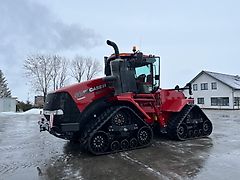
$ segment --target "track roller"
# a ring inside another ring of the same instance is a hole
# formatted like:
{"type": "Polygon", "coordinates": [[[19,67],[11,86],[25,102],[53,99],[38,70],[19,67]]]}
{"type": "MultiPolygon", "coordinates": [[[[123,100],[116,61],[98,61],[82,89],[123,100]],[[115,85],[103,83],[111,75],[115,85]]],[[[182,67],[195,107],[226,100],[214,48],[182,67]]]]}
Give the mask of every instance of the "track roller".
{"type": "Polygon", "coordinates": [[[111,144],[111,149],[112,151],[116,151],[120,149],[120,143],[117,141],[113,141],[111,144]]]}

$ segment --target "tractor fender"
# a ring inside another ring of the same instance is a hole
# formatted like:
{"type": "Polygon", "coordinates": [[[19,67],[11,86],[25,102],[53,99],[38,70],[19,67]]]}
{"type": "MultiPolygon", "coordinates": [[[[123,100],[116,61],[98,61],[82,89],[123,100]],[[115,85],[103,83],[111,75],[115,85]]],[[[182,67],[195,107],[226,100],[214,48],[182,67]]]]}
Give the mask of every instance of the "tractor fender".
{"type": "Polygon", "coordinates": [[[119,96],[115,97],[117,98],[117,101],[115,102],[122,104],[126,104],[132,108],[144,119],[148,122],[151,122],[151,118],[139,105],[132,97],[130,93],[129,95],[119,96]]]}
{"type": "Polygon", "coordinates": [[[162,103],[161,109],[162,111],[169,112],[180,112],[187,104],[191,104],[192,102],[192,100],[186,99],[176,99],[174,100],[169,100],[163,104],[162,103]]]}
{"type": "Polygon", "coordinates": [[[193,103],[193,100],[191,99],[187,99],[181,91],[171,90],[161,90],[160,94],[161,98],[161,111],[170,112],[180,112],[185,106],[185,105],[193,103]]]}
{"type": "Polygon", "coordinates": [[[81,114],[81,117],[79,121],[80,125],[80,130],[84,128],[89,122],[89,120],[96,118],[95,115],[97,116],[97,115],[101,114],[101,112],[105,111],[103,110],[111,106],[111,103],[108,102],[108,97],[105,97],[101,98],[97,100],[96,100],[91,103],[85,108],[81,114]]]}

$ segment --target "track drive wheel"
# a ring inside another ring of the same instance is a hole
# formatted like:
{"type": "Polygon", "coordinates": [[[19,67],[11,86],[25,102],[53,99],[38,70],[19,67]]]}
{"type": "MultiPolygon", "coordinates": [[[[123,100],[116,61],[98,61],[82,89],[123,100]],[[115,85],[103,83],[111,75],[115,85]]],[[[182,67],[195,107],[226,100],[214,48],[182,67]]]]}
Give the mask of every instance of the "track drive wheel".
{"type": "Polygon", "coordinates": [[[106,152],[107,148],[108,150],[109,143],[109,139],[108,135],[104,132],[103,131],[99,131],[97,132],[90,137],[88,147],[90,152],[94,154],[100,154],[106,152]]]}
{"type": "Polygon", "coordinates": [[[118,126],[122,126],[126,124],[129,118],[128,119],[128,115],[124,112],[120,110],[120,111],[115,114],[112,118],[112,124],[118,126]]]}
{"type": "Polygon", "coordinates": [[[137,137],[138,139],[138,141],[140,145],[146,145],[150,143],[153,137],[153,135],[152,131],[149,127],[145,126],[144,126],[140,129],[139,129],[137,137]]]}

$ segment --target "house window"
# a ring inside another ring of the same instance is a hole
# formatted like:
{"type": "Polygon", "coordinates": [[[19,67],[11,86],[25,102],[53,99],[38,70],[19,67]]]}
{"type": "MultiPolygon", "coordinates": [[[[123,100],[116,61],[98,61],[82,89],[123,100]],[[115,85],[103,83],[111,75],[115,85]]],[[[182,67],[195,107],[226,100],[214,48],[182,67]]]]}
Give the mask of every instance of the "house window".
{"type": "Polygon", "coordinates": [[[215,98],[211,98],[211,106],[229,106],[229,97],[213,97],[215,98]]]}
{"type": "Polygon", "coordinates": [[[199,104],[204,104],[204,98],[197,98],[198,105],[199,104]]]}
{"type": "Polygon", "coordinates": [[[240,97],[234,97],[234,106],[240,106],[240,97]]]}
{"type": "Polygon", "coordinates": [[[217,106],[218,104],[218,98],[211,98],[211,106],[217,106]]]}
{"type": "Polygon", "coordinates": [[[197,91],[198,89],[198,85],[197,84],[193,84],[193,91],[197,91]]]}
{"type": "Polygon", "coordinates": [[[212,90],[216,90],[217,88],[217,82],[213,82],[212,84],[211,82],[211,86],[212,90]]]}
{"type": "Polygon", "coordinates": [[[208,90],[208,83],[201,83],[201,90],[208,90]]]}

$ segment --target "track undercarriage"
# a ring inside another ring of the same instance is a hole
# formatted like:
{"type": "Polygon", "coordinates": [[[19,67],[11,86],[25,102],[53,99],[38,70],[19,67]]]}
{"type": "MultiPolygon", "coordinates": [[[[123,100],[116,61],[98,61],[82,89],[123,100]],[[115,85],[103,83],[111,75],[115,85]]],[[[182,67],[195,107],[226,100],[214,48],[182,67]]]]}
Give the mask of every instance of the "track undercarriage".
{"type": "MultiPolygon", "coordinates": [[[[146,147],[150,145],[153,138],[153,132],[151,127],[140,117],[130,108],[126,106],[119,106],[115,107],[112,107],[106,110],[96,119],[90,123],[88,127],[83,134],[82,139],[83,144],[85,149],[93,154],[98,155],[106,154],[136,149],[146,147]]],[[[170,139],[177,140],[181,140],[194,139],[209,136],[212,131],[212,124],[211,122],[198,106],[192,105],[186,105],[183,110],[178,113],[174,113],[171,119],[168,124],[167,129],[167,134],[170,139]]]]}
{"type": "MultiPolygon", "coordinates": [[[[137,114],[133,109],[128,106],[113,106],[106,109],[98,116],[96,118],[90,119],[88,123],[84,129],[80,138],[81,145],[88,151],[95,155],[100,155],[119,152],[124,151],[132,150],[149,146],[153,138],[153,134],[154,126],[149,125],[146,121],[137,114]]],[[[184,141],[182,140],[195,139],[209,136],[212,132],[213,127],[211,122],[201,109],[195,105],[186,105],[180,112],[176,112],[172,114],[168,121],[164,132],[170,139],[184,141]]],[[[75,138],[71,140],[79,141],[79,136],[75,138]]],[[[51,128],[51,133],[53,133],[55,127],[51,128]]],[[[48,121],[48,130],[50,130],[49,127],[50,122],[48,121]]],[[[66,139],[63,133],[61,137],[63,137],[66,139]]],[[[160,131],[156,129],[158,133],[160,131]]],[[[57,121],[58,119],[54,120],[57,121]]]]}
{"type": "Polygon", "coordinates": [[[167,132],[170,139],[179,140],[183,140],[199,138],[209,136],[211,133],[213,128],[211,122],[198,106],[194,105],[186,105],[179,113],[175,113],[169,122],[167,128],[167,132]]]}
{"type": "Polygon", "coordinates": [[[98,117],[96,121],[90,123],[89,128],[87,128],[83,134],[82,140],[85,148],[93,154],[98,155],[112,153],[140,148],[146,147],[146,146],[150,145],[151,141],[153,137],[153,133],[151,127],[140,117],[130,108],[125,106],[119,106],[113,107],[108,109],[98,117]]]}

